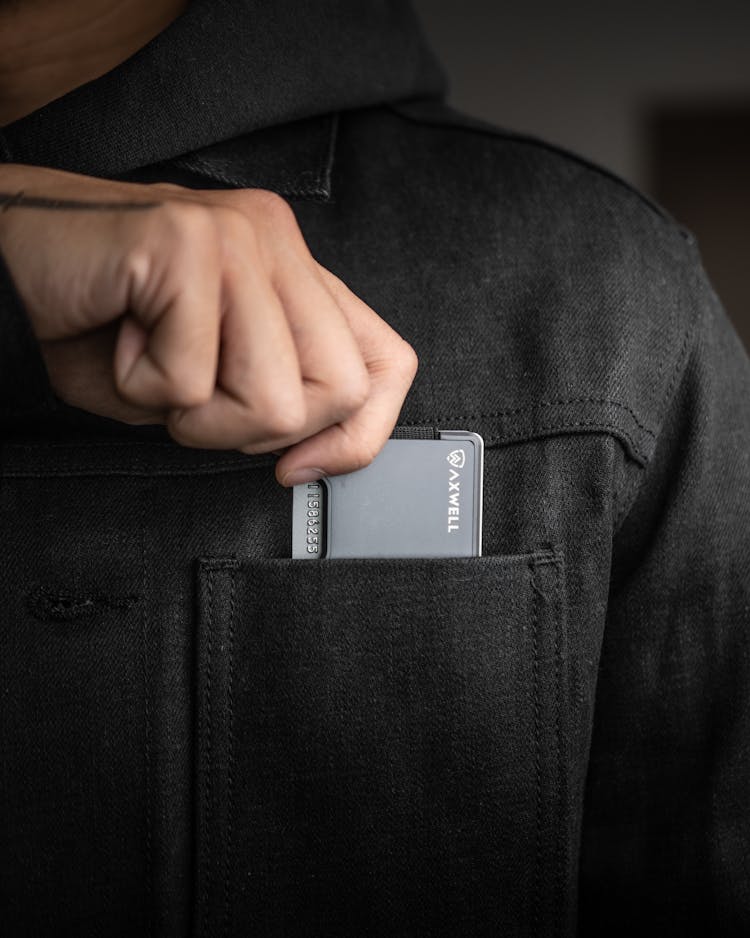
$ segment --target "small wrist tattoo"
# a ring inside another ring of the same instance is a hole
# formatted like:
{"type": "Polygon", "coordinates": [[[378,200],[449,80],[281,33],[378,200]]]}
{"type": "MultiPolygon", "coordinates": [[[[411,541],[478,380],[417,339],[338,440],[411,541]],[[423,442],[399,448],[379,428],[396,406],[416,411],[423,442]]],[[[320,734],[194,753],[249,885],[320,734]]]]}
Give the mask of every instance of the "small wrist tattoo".
{"type": "Polygon", "coordinates": [[[59,210],[86,211],[125,211],[151,209],[160,206],[161,202],[93,202],[63,199],[53,199],[37,196],[26,196],[24,189],[16,193],[0,192],[0,211],[5,212],[14,207],[59,210]]]}

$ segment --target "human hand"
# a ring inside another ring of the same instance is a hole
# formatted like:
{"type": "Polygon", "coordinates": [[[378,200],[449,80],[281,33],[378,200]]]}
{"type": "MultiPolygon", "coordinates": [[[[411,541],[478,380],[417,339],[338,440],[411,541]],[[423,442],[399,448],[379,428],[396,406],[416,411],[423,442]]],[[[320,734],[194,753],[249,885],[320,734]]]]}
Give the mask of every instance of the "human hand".
{"type": "Polygon", "coordinates": [[[140,184],[111,181],[41,167],[7,164],[0,168],[0,248],[42,349],[52,385],[61,399],[84,410],[134,424],[163,422],[174,439],[187,447],[234,448],[253,454],[285,450],[276,467],[276,478],[285,485],[355,470],[369,464],[390,435],[417,368],[415,351],[380,317],[311,256],[288,203],[267,190],[193,190],[170,184],[140,184]]]}

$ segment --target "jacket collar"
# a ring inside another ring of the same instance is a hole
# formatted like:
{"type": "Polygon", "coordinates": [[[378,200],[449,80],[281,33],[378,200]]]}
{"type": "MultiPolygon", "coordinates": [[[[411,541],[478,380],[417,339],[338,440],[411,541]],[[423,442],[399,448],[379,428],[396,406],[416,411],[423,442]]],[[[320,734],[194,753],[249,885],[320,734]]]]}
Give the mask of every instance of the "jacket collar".
{"type": "Polygon", "coordinates": [[[121,177],[137,169],[190,154],[184,166],[230,185],[263,185],[280,191],[302,189],[304,194],[325,198],[336,112],[399,100],[445,95],[444,75],[425,42],[410,6],[403,0],[208,0],[192,0],[185,12],[151,42],[109,73],[72,91],[0,130],[0,160],[55,168],[103,177],[121,177]],[[295,137],[297,155],[280,167],[275,154],[290,154],[289,135],[295,137]],[[254,183],[248,180],[248,150],[259,156],[254,183]]]}

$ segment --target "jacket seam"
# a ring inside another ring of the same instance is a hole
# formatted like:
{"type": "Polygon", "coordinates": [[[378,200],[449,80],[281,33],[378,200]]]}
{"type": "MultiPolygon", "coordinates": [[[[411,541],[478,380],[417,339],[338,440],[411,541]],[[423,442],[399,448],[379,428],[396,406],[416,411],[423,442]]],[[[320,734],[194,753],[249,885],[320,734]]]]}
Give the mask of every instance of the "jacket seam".
{"type": "Polygon", "coordinates": [[[539,137],[496,126],[472,115],[465,114],[440,101],[447,111],[445,121],[434,118],[411,115],[406,108],[409,104],[434,103],[434,99],[412,99],[407,101],[385,103],[385,107],[402,118],[421,125],[437,129],[451,128],[463,130],[486,137],[504,140],[556,154],[602,177],[610,180],[637,198],[659,219],[678,229],[679,225],[663,207],[616,173],[579,154],[539,137]]]}
{"type": "MultiPolygon", "coordinates": [[[[616,399],[595,397],[573,397],[544,400],[518,407],[460,415],[450,414],[447,418],[452,420],[467,419],[483,419],[501,416],[507,416],[536,410],[543,407],[559,406],[575,404],[606,404],[620,408],[627,412],[642,431],[651,437],[656,438],[656,433],[640,420],[637,413],[628,405],[616,399]]],[[[67,441],[58,444],[47,442],[36,444],[53,448],[57,446],[64,447],[74,445],[78,448],[87,448],[121,446],[126,447],[139,446],[173,448],[174,444],[167,441],[155,441],[139,440],[135,441],[119,440],[87,441],[77,444],[67,441]]],[[[434,422],[436,418],[431,416],[421,416],[411,421],[399,421],[398,426],[412,426],[434,422]]],[[[445,414],[438,419],[445,420],[445,414]]]]}
{"type": "Polygon", "coordinates": [[[140,545],[140,570],[142,599],[140,628],[141,627],[142,672],[144,703],[144,771],[145,805],[144,818],[145,852],[144,872],[146,895],[146,933],[149,938],[153,935],[154,917],[153,903],[154,899],[153,826],[153,783],[154,769],[153,764],[154,750],[152,720],[153,722],[151,661],[153,660],[148,599],[148,568],[146,552],[146,534],[148,519],[147,509],[148,501],[142,494],[140,545]]]}
{"type": "MultiPolygon", "coordinates": [[[[542,855],[543,826],[542,809],[544,794],[542,787],[541,752],[541,677],[540,672],[541,600],[555,605],[552,615],[555,624],[553,644],[555,701],[553,717],[556,779],[552,782],[552,790],[547,795],[565,821],[561,826],[564,830],[567,820],[567,802],[564,784],[565,774],[561,712],[561,702],[563,690],[562,671],[563,652],[561,644],[566,623],[562,606],[562,579],[564,571],[564,559],[555,546],[550,548],[544,557],[540,552],[529,560],[530,584],[532,591],[532,645],[533,653],[532,676],[534,688],[534,736],[536,788],[536,856],[533,893],[538,899],[542,884],[542,871],[549,868],[542,855]],[[551,596],[536,581],[536,570],[542,565],[555,569],[551,596]]],[[[558,833],[552,852],[553,858],[550,881],[544,883],[562,909],[565,904],[563,870],[567,862],[563,835],[558,833]]],[[[532,915],[538,932],[539,901],[534,903],[532,915]]]]}
{"type": "Polygon", "coordinates": [[[200,932],[207,934],[207,926],[212,868],[212,859],[211,826],[213,801],[212,784],[212,664],[214,620],[214,570],[209,568],[207,575],[207,603],[205,681],[203,707],[203,731],[201,760],[203,773],[201,790],[199,796],[202,802],[199,827],[200,844],[196,854],[198,865],[198,880],[200,911],[200,932]],[[201,863],[201,851],[205,852],[201,863]]]}
{"type": "MultiPolygon", "coordinates": [[[[274,464],[275,460],[269,459],[262,462],[254,461],[245,463],[233,460],[225,462],[205,463],[188,467],[162,469],[141,461],[129,467],[114,468],[105,464],[96,466],[76,467],[70,463],[59,469],[33,470],[7,468],[0,473],[0,478],[28,479],[119,476],[136,477],[141,475],[167,477],[189,476],[219,472],[239,472],[274,464]]],[[[565,423],[536,426],[533,430],[523,429],[517,432],[484,437],[485,447],[489,448],[507,443],[524,442],[548,436],[574,434],[581,431],[598,432],[624,438],[628,444],[636,461],[645,465],[649,461],[630,433],[616,425],[591,421],[579,421],[574,423],[565,423]]],[[[402,426],[413,426],[419,424],[402,424],[402,426]]]]}
{"type": "MultiPolygon", "coordinates": [[[[546,400],[519,407],[466,415],[453,415],[448,419],[484,419],[494,417],[507,416],[536,410],[543,407],[560,406],[575,404],[606,404],[623,409],[631,416],[638,427],[645,433],[653,438],[657,437],[654,431],[641,422],[634,410],[627,405],[614,399],[589,397],[572,397],[574,398],[546,400]]],[[[436,418],[426,417],[419,422],[429,423],[436,418]]]]}
{"type": "MultiPolygon", "coordinates": [[[[173,476],[221,471],[236,471],[273,464],[274,460],[259,454],[255,456],[227,456],[219,460],[202,461],[191,466],[170,467],[163,470],[136,456],[129,466],[115,467],[106,465],[76,466],[72,458],[74,454],[116,449],[149,448],[153,451],[175,449],[176,444],[166,442],[106,440],[100,441],[49,443],[9,443],[5,447],[28,446],[52,453],[61,448],[69,449],[70,458],[64,458],[55,469],[15,469],[6,466],[1,475],[8,478],[33,478],[112,475],[135,476],[141,474],[173,476]]],[[[608,433],[626,442],[633,458],[644,467],[650,462],[650,455],[626,427],[613,421],[591,419],[587,420],[563,420],[509,428],[503,432],[485,435],[485,445],[489,447],[507,442],[518,442],[548,435],[574,433],[583,431],[608,433]]],[[[590,397],[572,397],[540,401],[519,407],[463,414],[430,415],[399,422],[398,426],[409,427],[428,425],[439,426],[448,422],[467,422],[534,413],[549,407],[588,404],[615,407],[628,414],[640,431],[655,443],[658,438],[655,432],[641,420],[631,406],[612,398],[590,397]]],[[[670,376],[666,398],[668,404],[686,355],[695,325],[694,321],[686,329],[681,348],[670,376]]]]}
{"type": "Polygon", "coordinates": [[[226,785],[227,815],[227,831],[224,849],[224,866],[223,875],[224,883],[223,894],[224,907],[220,933],[225,937],[228,933],[231,905],[231,891],[230,878],[232,870],[235,838],[234,833],[234,794],[235,756],[236,748],[235,744],[234,681],[234,660],[236,604],[236,582],[235,578],[236,564],[228,568],[230,581],[229,602],[229,619],[227,627],[227,687],[226,692],[227,714],[227,762],[226,785]]]}
{"type": "MultiPolygon", "coordinates": [[[[170,468],[162,470],[157,466],[149,465],[143,461],[136,461],[131,466],[114,468],[105,464],[77,468],[70,461],[58,469],[32,470],[7,468],[0,474],[0,478],[53,478],[123,476],[133,477],[141,475],[166,477],[204,474],[216,472],[236,472],[275,464],[275,460],[255,461],[244,461],[231,459],[226,461],[199,464],[189,467],[170,468]]],[[[622,438],[627,442],[636,461],[646,466],[649,460],[631,434],[618,425],[596,421],[578,421],[536,426],[532,429],[519,428],[514,432],[484,436],[485,447],[499,446],[505,443],[524,442],[547,436],[574,434],[581,431],[598,432],[622,438]]],[[[401,427],[422,425],[418,422],[401,423],[401,427]]],[[[460,416],[450,418],[451,421],[468,419],[460,416]]],[[[439,419],[436,423],[447,423],[445,419],[439,419]]],[[[473,415],[474,419],[483,415],[473,415]]]]}
{"type": "MultiPolygon", "coordinates": [[[[675,362],[664,399],[664,414],[670,409],[680,376],[684,376],[686,364],[702,323],[704,314],[699,313],[686,327],[682,343],[675,362]]],[[[635,479],[627,480],[616,496],[619,507],[613,523],[612,538],[616,537],[637,500],[648,463],[640,467],[642,471],[635,479]]],[[[658,438],[654,441],[658,444],[658,438]]]]}
{"type": "Polygon", "coordinates": [[[231,877],[235,842],[235,791],[236,752],[234,700],[236,612],[237,608],[235,572],[239,564],[234,558],[211,558],[198,561],[205,574],[205,593],[202,600],[206,626],[202,633],[199,666],[203,682],[199,697],[199,710],[196,721],[196,776],[197,810],[195,862],[195,925],[199,934],[227,936],[231,919],[231,877]],[[225,829],[224,839],[214,836],[217,824],[225,829]],[[224,588],[228,581],[228,596],[224,588]]]}

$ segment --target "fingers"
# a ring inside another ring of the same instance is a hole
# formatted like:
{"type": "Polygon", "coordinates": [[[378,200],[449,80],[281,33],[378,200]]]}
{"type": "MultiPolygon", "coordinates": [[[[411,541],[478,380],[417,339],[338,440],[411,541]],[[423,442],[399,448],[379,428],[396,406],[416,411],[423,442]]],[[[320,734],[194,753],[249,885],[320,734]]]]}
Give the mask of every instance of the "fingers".
{"type": "Polygon", "coordinates": [[[147,185],[112,181],[19,164],[4,171],[7,182],[32,195],[5,213],[0,232],[10,270],[39,340],[64,344],[48,346],[54,388],[61,397],[95,413],[132,422],[157,418],[165,421],[174,438],[185,445],[280,453],[284,474],[309,466],[330,473],[350,471],[369,462],[388,437],[414,373],[414,355],[388,325],[312,258],[290,206],[279,195],[261,190],[192,190],[166,183],[147,185]],[[86,341],[87,334],[106,328],[112,341],[105,344],[86,341]]]}
{"type": "Polygon", "coordinates": [[[126,403],[117,392],[110,364],[118,336],[118,324],[112,324],[76,337],[40,342],[40,347],[50,380],[58,390],[56,394],[68,404],[108,418],[131,424],[155,424],[164,422],[164,415],[155,409],[151,411],[126,403]]]}
{"type": "Polygon", "coordinates": [[[169,212],[160,214],[159,243],[170,245],[163,264],[158,251],[139,249],[129,257],[128,313],[121,322],[114,362],[117,385],[124,400],[165,413],[169,433],[183,445],[210,448],[236,448],[248,453],[281,452],[276,477],[284,484],[363,468],[376,456],[391,433],[416,370],[416,355],[397,333],[338,279],[312,259],[289,206],[272,193],[242,192],[214,194],[202,206],[177,193],[169,212]]]}
{"type": "Polygon", "coordinates": [[[168,422],[169,431],[180,443],[208,447],[235,447],[247,453],[265,452],[289,446],[348,416],[363,404],[369,389],[368,373],[342,311],[310,272],[301,271],[276,294],[250,264],[228,287],[221,341],[222,353],[216,389],[209,403],[175,414],[168,422]]]}
{"type": "Polygon", "coordinates": [[[124,400],[148,408],[187,408],[201,405],[211,397],[215,384],[219,350],[219,309],[221,285],[221,270],[215,240],[215,225],[203,208],[183,207],[165,222],[173,231],[164,231],[165,224],[162,218],[161,234],[173,234],[171,253],[141,249],[127,257],[128,294],[127,305],[130,312],[122,322],[114,358],[115,381],[124,400]]]}
{"type": "Polygon", "coordinates": [[[210,400],[206,404],[170,414],[167,426],[173,437],[183,444],[211,448],[239,448],[253,444],[270,449],[270,442],[289,435],[296,440],[305,427],[305,404],[298,357],[283,307],[261,268],[248,257],[247,263],[235,266],[225,278],[225,284],[221,330],[221,357],[216,383],[210,400]]]}
{"type": "MultiPolygon", "coordinates": [[[[310,259],[310,265],[282,267],[277,278],[277,288],[296,347],[304,389],[307,419],[305,427],[306,437],[343,419],[360,409],[370,395],[370,376],[359,345],[352,331],[347,317],[321,277],[321,269],[310,259]]],[[[298,438],[281,441],[281,446],[297,442],[298,438]]]]}
{"type": "Polygon", "coordinates": [[[370,377],[369,395],[363,405],[348,417],[288,449],[276,464],[276,475],[281,484],[288,486],[362,468],[372,461],[390,436],[416,372],[418,363],[414,350],[388,325],[331,273],[321,268],[323,278],[345,315],[362,354],[370,377]]]}

